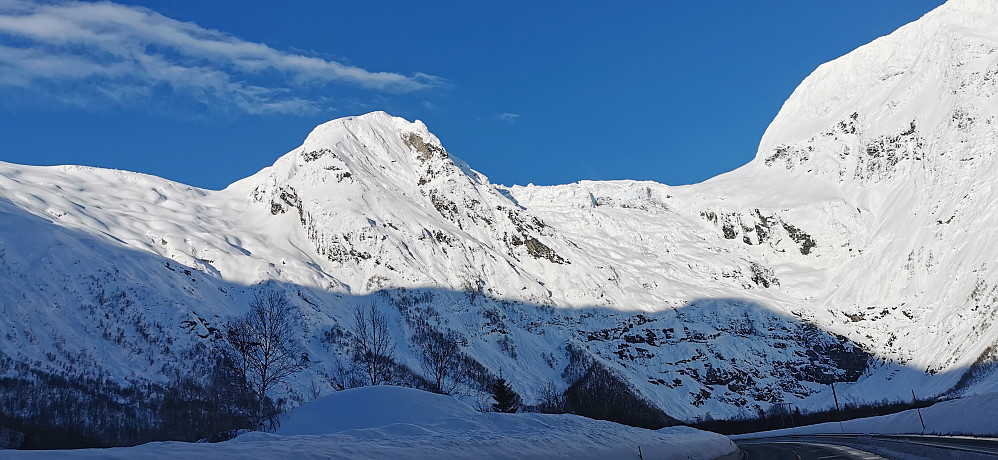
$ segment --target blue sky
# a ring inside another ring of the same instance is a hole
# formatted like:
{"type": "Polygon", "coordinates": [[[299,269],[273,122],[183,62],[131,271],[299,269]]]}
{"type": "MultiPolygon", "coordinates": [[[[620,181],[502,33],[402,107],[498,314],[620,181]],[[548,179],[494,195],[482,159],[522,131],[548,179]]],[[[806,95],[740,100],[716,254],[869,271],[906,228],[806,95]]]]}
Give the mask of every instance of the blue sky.
{"type": "Polygon", "coordinates": [[[763,132],[793,89],[816,67],[913,20],[944,2],[940,0],[739,1],[685,2],[661,1],[609,2],[581,1],[310,2],[149,0],[107,3],[0,0],[0,160],[28,164],[82,164],[143,172],[215,190],[265,167],[298,145],[315,125],[330,119],[378,110],[425,122],[450,151],[499,184],[561,184],[586,179],[640,179],[676,185],[699,182],[751,161],[763,132]]]}

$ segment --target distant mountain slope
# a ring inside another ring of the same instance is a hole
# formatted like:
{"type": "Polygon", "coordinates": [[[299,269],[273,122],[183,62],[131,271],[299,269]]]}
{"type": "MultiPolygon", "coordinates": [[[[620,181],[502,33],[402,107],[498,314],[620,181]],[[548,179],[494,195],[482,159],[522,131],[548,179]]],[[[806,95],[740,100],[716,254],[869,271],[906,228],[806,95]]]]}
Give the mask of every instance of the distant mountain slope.
{"type": "MultiPolygon", "coordinates": [[[[681,188],[629,182],[587,182],[555,187],[512,187],[512,195],[560,229],[575,230],[571,238],[587,238],[594,225],[611,233],[632,225],[649,230],[658,222],[670,229],[653,232],[664,236],[678,227],[682,219],[657,219],[635,210],[656,202],[658,212],[673,212],[688,220],[700,218],[731,243],[720,252],[755,261],[779,280],[778,292],[767,291],[770,306],[842,335],[884,359],[932,374],[950,374],[925,389],[938,393],[968,366],[994,361],[996,284],[992,261],[996,248],[989,230],[997,225],[993,211],[998,125],[998,15],[993,1],[954,0],[908,25],[814,71],[790,97],[764,136],[757,157],[750,164],[701,184],[681,188]]],[[[669,243],[645,244],[646,235],[624,230],[612,238],[640,246],[637,252],[652,253],[669,243]]],[[[688,243],[658,260],[695,254],[688,243]]],[[[898,371],[887,365],[876,377],[890,379],[898,371]]],[[[621,260],[643,263],[644,259],[622,252],[621,260]]],[[[855,396],[882,392],[868,385],[855,396]]]]}
{"type": "MultiPolygon", "coordinates": [[[[419,331],[455,331],[469,363],[477,363],[479,381],[465,383],[465,399],[483,398],[483,380],[502,371],[529,403],[536,403],[546,382],[561,390],[606,374],[643,400],[678,419],[749,415],[784,400],[809,409],[832,404],[828,384],[841,381],[839,396],[858,401],[942,393],[957,384],[970,365],[983,377],[998,345],[998,278],[989,264],[998,252],[988,231],[998,223],[992,209],[998,139],[998,10],[985,0],[952,0],[923,18],[820,68],[798,88],[767,131],[753,163],[701,184],[675,187],[649,182],[588,182],[550,187],[500,187],[449,153],[425,126],[379,112],[326,122],[272,166],[221,191],[202,190],[140,174],[80,167],[0,166],[0,303],[6,376],[25,376],[27,368],[71,376],[84,374],[125,383],[166,381],[195,369],[193,352],[212,348],[212,334],[245,310],[255,290],[283,291],[302,312],[312,367],[283,392],[297,401],[333,390],[353,355],[347,341],[355,307],[373,305],[390,316],[400,364],[421,375],[419,331]]],[[[961,380],[961,392],[992,386],[989,377],[961,380]]]]}

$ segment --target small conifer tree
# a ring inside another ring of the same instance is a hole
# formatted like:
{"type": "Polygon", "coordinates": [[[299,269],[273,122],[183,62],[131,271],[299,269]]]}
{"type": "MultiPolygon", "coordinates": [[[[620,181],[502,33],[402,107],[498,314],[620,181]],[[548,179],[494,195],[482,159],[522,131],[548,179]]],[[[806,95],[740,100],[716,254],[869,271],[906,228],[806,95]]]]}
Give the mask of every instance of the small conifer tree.
{"type": "Polygon", "coordinates": [[[495,412],[510,413],[514,413],[519,410],[522,401],[520,396],[515,392],[507,381],[501,375],[492,386],[492,394],[494,402],[492,407],[495,412]]]}

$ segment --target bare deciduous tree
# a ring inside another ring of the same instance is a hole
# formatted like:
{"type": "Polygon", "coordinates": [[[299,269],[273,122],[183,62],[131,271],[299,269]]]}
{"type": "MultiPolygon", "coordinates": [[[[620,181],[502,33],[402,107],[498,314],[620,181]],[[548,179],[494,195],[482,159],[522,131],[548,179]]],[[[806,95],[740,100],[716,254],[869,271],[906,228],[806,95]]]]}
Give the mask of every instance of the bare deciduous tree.
{"type": "Polygon", "coordinates": [[[559,391],[554,382],[549,381],[540,389],[539,403],[537,407],[538,411],[545,413],[560,414],[567,412],[567,403],[563,392],[559,391]]]}
{"type": "Polygon", "coordinates": [[[283,294],[270,290],[264,293],[256,293],[247,314],[230,324],[226,338],[235,353],[234,361],[247,389],[253,393],[258,405],[258,411],[267,400],[269,392],[274,385],[286,381],[296,373],[308,367],[309,359],[301,340],[304,333],[304,326],[299,309],[292,305],[283,294]]]}
{"type": "Polygon", "coordinates": [[[395,359],[396,346],[392,337],[388,318],[382,313],[378,311],[373,301],[367,309],[358,306],[354,314],[353,336],[354,350],[354,361],[360,365],[367,381],[373,386],[389,382],[395,359]]]}
{"type": "Polygon", "coordinates": [[[449,329],[445,334],[428,328],[414,338],[421,352],[420,356],[423,370],[428,376],[433,387],[432,391],[443,394],[451,394],[455,392],[461,381],[461,353],[458,345],[461,341],[461,337],[455,332],[449,329]]]}

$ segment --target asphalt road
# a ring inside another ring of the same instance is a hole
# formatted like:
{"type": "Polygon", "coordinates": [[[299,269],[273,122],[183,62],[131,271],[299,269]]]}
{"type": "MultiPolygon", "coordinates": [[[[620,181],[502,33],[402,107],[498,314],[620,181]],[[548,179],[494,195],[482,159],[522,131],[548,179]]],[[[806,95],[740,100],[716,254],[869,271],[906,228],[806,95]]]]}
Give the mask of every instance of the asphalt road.
{"type": "Polygon", "coordinates": [[[918,448],[925,452],[947,451],[960,453],[969,459],[971,454],[991,458],[998,458],[998,440],[986,438],[975,438],[944,436],[907,435],[851,435],[829,435],[811,436],[808,440],[816,440],[834,443],[838,440],[854,444],[858,441],[862,444],[872,442],[887,447],[901,445],[918,448]]]}
{"type": "Polygon", "coordinates": [[[745,440],[746,441],[735,441],[738,446],[747,456],[747,460],[821,460],[850,459],[854,460],[861,459],[865,460],[882,459],[883,457],[853,448],[814,442],[792,441],[745,440]]]}
{"type": "Polygon", "coordinates": [[[928,458],[950,458],[954,455],[958,455],[962,458],[998,458],[998,439],[911,435],[877,435],[844,434],[840,435],[807,435],[783,437],[746,439],[735,441],[740,449],[747,454],[748,459],[804,460],[813,459],[878,459],[883,457],[859,449],[883,450],[919,455],[928,458]],[[842,446],[846,444],[859,448],[842,446]]]}

